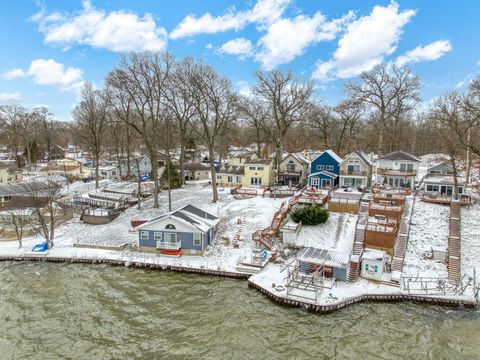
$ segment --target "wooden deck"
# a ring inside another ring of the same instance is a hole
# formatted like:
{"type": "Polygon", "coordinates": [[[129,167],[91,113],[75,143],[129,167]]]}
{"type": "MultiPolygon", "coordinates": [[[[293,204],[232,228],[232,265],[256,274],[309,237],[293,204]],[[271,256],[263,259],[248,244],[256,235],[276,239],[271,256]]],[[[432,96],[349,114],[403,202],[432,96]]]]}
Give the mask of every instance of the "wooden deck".
{"type": "Polygon", "coordinates": [[[347,278],[347,282],[355,282],[358,278],[360,270],[361,257],[363,253],[364,246],[365,240],[365,229],[368,217],[368,204],[361,203],[360,207],[359,216],[357,220],[353,248],[353,255],[350,260],[348,269],[347,278]]]}
{"type": "MultiPolygon", "coordinates": [[[[450,205],[452,202],[452,197],[448,196],[434,196],[426,194],[425,193],[422,197],[423,202],[439,204],[446,205],[450,205]]],[[[461,196],[459,199],[460,205],[464,206],[471,205],[471,198],[468,196],[461,196]]]]}
{"type": "Polygon", "coordinates": [[[461,226],[460,213],[461,203],[457,201],[451,202],[448,244],[448,278],[450,283],[456,283],[460,280],[461,268],[461,249],[460,245],[461,239],[461,226]]]}
{"type": "Polygon", "coordinates": [[[408,240],[409,227],[411,216],[413,209],[414,203],[412,204],[407,201],[405,204],[404,212],[401,218],[397,238],[395,242],[392,261],[391,270],[396,271],[402,272],[405,255],[406,248],[408,240]]]}

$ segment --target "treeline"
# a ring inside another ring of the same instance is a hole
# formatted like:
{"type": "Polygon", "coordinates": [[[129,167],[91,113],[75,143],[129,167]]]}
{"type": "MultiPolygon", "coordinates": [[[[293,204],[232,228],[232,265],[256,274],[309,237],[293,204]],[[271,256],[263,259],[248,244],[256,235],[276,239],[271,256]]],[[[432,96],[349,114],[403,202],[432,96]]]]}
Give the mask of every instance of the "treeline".
{"type": "MultiPolygon", "coordinates": [[[[89,153],[96,165],[106,154],[115,160],[131,162],[131,153],[139,151],[147,154],[152,162],[152,175],[158,189],[157,159],[159,149],[170,157],[173,150],[180,149],[180,165],[183,170],[185,149],[192,143],[203,144],[209,153],[211,176],[215,179],[214,159],[224,158],[231,146],[255,145],[259,155],[274,154],[277,165],[284,150],[291,151],[332,148],[341,156],[357,149],[381,154],[400,149],[419,155],[436,152],[448,153],[457,164],[468,153],[480,155],[480,78],[474,79],[465,93],[449,92],[426,107],[420,98],[421,80],[407,67],[380,65],[360,75],[359,79],[345,84],[345,98],[333,107],[321,101],[321,91],[316,91],[312,82],[295,76],[292,72],[276,70],[256,73],[256,81],[249,96],[242,96],[235,92],[230,79],[218,73],[213,67],[193,58],[176,59],[170,53],[144,52],[125,55],[106,77],[104,87],[96,90],[87,82],[81,90],[79,102],[72,113],[73,123],[59,123],[44,109],[27,110],[17,105],[1,106],[0,111],[3,141],[15,155],[24,150],[29,153],[28,161],[34,160],[31,155],[33,144],[39,149],[39,154],[49,154],[54,144],[66,145],[67,141],[80,143],[89,153]]],[[[216,184],[213,180],[213,202],[218,199],[216,184]]],[[[121,176],[130,177],[131,164],[127,163],[127,173],[121,176]]],[[[158,190],[155,194],[155,206],[158,206],[158,190]]]]}

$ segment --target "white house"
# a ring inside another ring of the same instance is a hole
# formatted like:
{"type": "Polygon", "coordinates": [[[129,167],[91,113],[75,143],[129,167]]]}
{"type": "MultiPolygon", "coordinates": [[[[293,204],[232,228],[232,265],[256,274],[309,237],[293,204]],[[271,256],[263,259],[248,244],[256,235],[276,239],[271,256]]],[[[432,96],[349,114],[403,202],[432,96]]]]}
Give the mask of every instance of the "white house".
{"type": "Polygon", "coordinates": [[[406,188],[404,187],[414,188],[420,162],[420,158],[402,151],[396,151],[380,157],[379,157],[377,162],[376,177],[376,182],[385,185],[389,185],[395,188],[406,188]]]}
{"type": "MultiPolygon", "coordinates": [[[[452,165],[446,162],[444,162],[428,168],[427,173],[424,178],[423,186],[425,193],[434,194],[452,196],[454,192],[454,186],[453,169],[452,165]]],[[[462,177],[457,177],[458,193],[463,195],[465,191],[465,179],[462,177]]]]}
{"type": "Polygon", "coordinates": [[[347,187],[352,187],[357,188],[361,187],[365,188],[370,186],[372,174],[372,161],[368,155],[362,151],[356,151],[351,153],[345,158],[343,160],[340,165],[340,186],[347,187]]]}

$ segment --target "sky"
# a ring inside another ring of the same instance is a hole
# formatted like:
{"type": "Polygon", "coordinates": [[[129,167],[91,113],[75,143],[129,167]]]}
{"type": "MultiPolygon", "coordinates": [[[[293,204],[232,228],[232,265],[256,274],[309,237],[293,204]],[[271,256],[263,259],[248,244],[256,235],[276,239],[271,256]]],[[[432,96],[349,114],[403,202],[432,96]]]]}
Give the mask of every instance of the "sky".
{"type": "Polygon", "coordinates": [[[343,0],[250,0],[246,1],[190,0],[171,1],[163,0],[84,0],[42,0],[18,0],[4,3],[0,16],[0,104],[18,103],[30,108],[46,105],[58,120],[69,121],[82,85],[86,80],[101,88],[106,75],[118,62],[122,55],[131,51],[169,51],[178,58],[192,56],[214,66],[218,72],[230,78],[236,91],[247,95],[255,82],[255,71],[276,69],[291,70],[299,77],[313,80],[318,97],[328,104],[334,104],[345,97],[343,84],[358,79],[358,75],[380,63],[410,66],[423,82],[422,99],[426,103],[450,90],[463,91],[474,75],[480,73],[480,26],[476,23],[480,10],[480,0],[466,0],[458,2],[446,0],[401,1],[343,0]]]}

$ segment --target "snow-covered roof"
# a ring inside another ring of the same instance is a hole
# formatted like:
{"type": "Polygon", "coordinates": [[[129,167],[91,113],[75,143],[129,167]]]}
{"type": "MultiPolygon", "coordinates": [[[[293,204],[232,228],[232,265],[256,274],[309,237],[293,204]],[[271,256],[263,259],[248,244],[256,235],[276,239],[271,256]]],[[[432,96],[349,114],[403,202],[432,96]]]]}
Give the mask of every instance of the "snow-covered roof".
{"type": "Polygon", "coordinates": [[[380,250],[367,248],[365,249],[364,249],[362,257],[364,259],[370,260],[374,260],[381,261],[386,256],[386,252],[382,250],[380,250]]]}
{"type": "Polygon", "coordinates": [[[169,218],[174,218],[182,222],[192,226],[201,231],[205,233],[215,226],[219,221],[219,219],[211,214],[204,211],[192,205],[185,205],[179,209],[162,215],[158,217],[154,218],[143,224],[137,227],[136,229],[141,229],[160,221],[169,218]]]}
{"type": "Polygon", "coordinates": [[[347,252],[327,249],[318,249],[311,247],[307,247],[298,254],[297,259],[299,261],[337,267],[346,267],[350,258],[350,253],[347,252]]]}
{"type": "MultiPolygon", "coordinates": [[[[443,175],[431,174],[427,174],[424,179],[424,183],[432,184],[449,185],[454,185],[454,180],[452,175],[443,175]]],[[[466,179],[462,177],[457,177],[457,181],[458,185],[464,185],[466,181],[466,179]]]]}
{"type": "Polygon", "coordinates": [[[345,162],[349,157],[353,155],[357,155],[364,163],[364,164],[368,166],[372,166],[373,163],[369,155],[368,155],[363,151],[354,151],[345,157],[342,162],[345,162]]]}
{"type": "Polygon", "coordinates": [[[391,160],[396,161],[394,160],[401,161],[411,161],[420,162],[421,160],[417,157],[404,151],[400,150],[398,151],[392,152],[383,156],[379,157],[379,160],[391,160]]]}
{"type": "Polygon", "coordinates": [[[322,174],[327,175],[329,177],[334,178],[338,177],[338,175],[326,170],[324,170],[322,171],[316,172],[309,175],[307,176],[309,177],[316,176],[322,174]]]}
{"type": "Polygon", "coordinates": [[[342,160],[333,150],[329,149],[320,153],[314,158],[313,158],[312,162],[314,161],[325,153],[329,154],[329,155],[339,163],[343,162],[342,161],[342,160]]]}
{"type": "Polygon", "coordinates": [[[305,158],[302,153],[288,153],[286,156],[285,155],[281,161],[282,162],[288,158],[290,156],[294,157],[299,163],[304,164],[309,164],[310,161],[305,158]]]}

